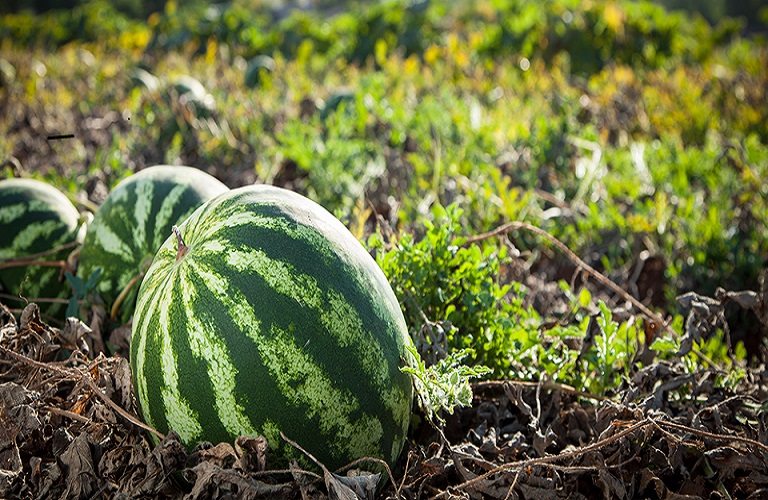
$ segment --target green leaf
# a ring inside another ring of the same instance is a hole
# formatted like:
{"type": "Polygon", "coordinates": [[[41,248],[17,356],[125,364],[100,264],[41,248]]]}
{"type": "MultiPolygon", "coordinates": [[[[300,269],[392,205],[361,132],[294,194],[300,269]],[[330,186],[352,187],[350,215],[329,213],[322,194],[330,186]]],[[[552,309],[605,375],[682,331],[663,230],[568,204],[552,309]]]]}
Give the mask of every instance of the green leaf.
{"type": "Polygon", "coordinates": [[[462,364],[462,360],[472,353],[466,349],[451,353],[433,366],[427,367],[414,346],[407,346],[416,359],[416,366],[400,368],[402,371],[411,375],[419,404],[430,421],[441,425],[444,421],[440,414],[441,410],[452,414],[459,405],[466,407],[471,405],[473,394],[468,381],[473,378],[481,377],[491,372],[489,368],[482,366],[470,367],[462,364]]]}
{"type": "Polygon", "coordinates": [[[650,347],[650,349],[654,350],[660,353],[676,353],[679,348],[679,344],[670,338],[659,338],[654,340],[650,347]]]}
{"type": "Polygon", "coordinates": [[[96,268],[86,282],[79,277],[68,272],[65,272],[65,277],[72,287],[73,293],[68,302],[66,313],[66,317],[78,317],[79,301],[87,297],[90,292],[94,290],[101,273],[101,268],[96,268]]]}

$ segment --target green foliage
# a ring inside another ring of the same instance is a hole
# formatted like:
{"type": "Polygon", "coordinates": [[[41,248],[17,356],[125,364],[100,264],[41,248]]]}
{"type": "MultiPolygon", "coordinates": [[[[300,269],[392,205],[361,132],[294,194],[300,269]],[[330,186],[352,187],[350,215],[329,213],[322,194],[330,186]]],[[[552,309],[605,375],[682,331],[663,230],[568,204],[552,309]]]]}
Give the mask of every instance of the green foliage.
{"type": "Polygon", "coordinates": [[[471,355],[471,351],[465,349],[451,353],[434,365],[427,367],[415,348],[408,346],[417,361],[416,367],[403,367],[402,371],[411,375],[413,380],[420,406],[429,420],[439,425],[444,422],[440,414],[441,410],[453,415],[454,409],[460,406],[466,407],[471,406],[473,394],[469,383],[469,379],[481,377],[489,373],[491,369],[481,366],[468,366],[462,363],[467,356],[471,355]]]}
{"type": "MultiPolygon", "coordinates": [[[[700,18],[692,21],[681,13],[670,13],[652,2],[578,2],[571,0],[553,3],[545,8],[533,0],[517,2],[481,2],[468,7],[426,0],[418,2],[390,1],[368,4],[349,3],[347,12],[318,22],[309,14],[298,9],[275,24],[267,8],[255,9],[237,2],[208,6],[200,1],[180,4],[175,1],[166,2],[164,11],[151,14],[149,19],[153,26],[152,49],[171,50],[193,42],[201,51],[211,37],[245,56],[281,54],[289,58],[296,57],[305,45],[332,58],[343,57],[351,63],[364,64],[371,60],[378,64],[376,50],[396,50],[405,56],[424,54],[432,44],[440,43],[452,25],[444,21],[448,14],[480,35],[472,56],[485,59],[513,56],[550,60],[567,53],[572,69],[578,73],[591,73],[613,63],[659,67],[669,59],[680,57],[699,61],[712,51],[712,42],[732,35],[740,26],[724,23],[714,31],[700,18]]],[[[97,37],[120,32],[133,22],[106,3],[88,2],[69,10],[37,16],[26,14],[6,15],[1,35],[11,34],[19,39],[32,41],[36,33],[43,36],[36,42],[57,47],[73,40],[93,40],[97,37]]],[[[125,9],[135,15],[138,8],[127,4],[125,9]]]]}
{"type": "Polygon", "coordinates": [[[294,162],[306,177],[304,188],[310,197],[332,211],[348,209],[363,198],[366,185],[381,176],[386,171],[383,155],[365,133],[368,112],[359,100],[352,97],[335,105],[335,110],[317,114],[311,122],[291,121],[277,137],[279,143],[276,154],[285,161],[294,162]]]}
{"type": "MultiPolygon", "coordinates": [[[[518,286],[511,301],[503,300],[513,286],[498,284],[497,279],[500,264],[507,257],[504,247],[482,249],[477,245],[463,246],[463,240],[457,237],[460,230],[458,219],[463,212],[455,205],[446,209],[436,206],[436,224],[427,223],[425,236],[417,242],[411,235],[402,236],[391,251],[378,251],[377,261],[389,279],[403,307],[407,323],[413,329],[422,324],[425,318],[444,320],[456,326],[456,330],[448,330],[444,347],[450,351],[470,349],[472,353],[469,357],[470,363],[488,365],[497,376],[508,372],[510,365],[510,354],[515,351],[516,344],[526,343],[535,332],[535,326],[530,321],[532,313],[521,308],[522,294],[518,286]]],[[[381,249],[383,242],[380,237],[372,237],[368,242],[372,247],[381,249]]]]}
{"type": "Polygon", "coordinates": [[[101,268],[97,268],[89,277],[87,280],[85,280],[68,272],[65,273],[65,277],[72,288],[74,294],[69,299],[66,311],[66,317],[79,317],[79,302],[87,297],[90,293],[95,291],[95,288],[101,273],[101,268]]]}
{"type": "MultiPolygon", "coordinates": [[[[585,288],[574,292],[564,281],[559,284],[570,304],[569,320],[545,327],[546,321],[533,309],[523,304],[524,295],[519,283],[499,284],[499,275],[506,255],[492,244],[483,248],[477,244],[467,245],[465,239],[459,236],[461,212],[455,205],[444,209],[437,206],[436,223],[426,223],[425,232],[417,241],[412,235],[404,235],[393,241],[390,249],[386,251],[383,236],[377,233],[369,238],[368,245],[377,252],[377,261],[388,277],[403,307],[410,330],[422,360],[437,357],[459,353],[469,366],[487,366],[494,377],[509,377],[530,380],[552,380],[595,395],[609,394],[638,368],[637,357],[644,340],[637,318],[618,322],[609,307],[601,300],[594,307],[592,294],[585,288]],[[428,324],[432,318],[441,320],[440,324],[428,324]]],[[[732,386],[745,375],[739,364],[746,354],[742,344],[731,357],[721,332],[702,343],[699,347],[717,367],[734,367],[729,374],[717,383],[732,386]]],[[[677,356],[680,343],[666,335],[656,339],[651,347],[662,360],[677,356]]],[[[445,395],[440,383],[424,396],[433,408],[440,406],[434,401],[445,395]]],[[[686,356],[688,370],[695,373],[702,361],[694,352],[686,356]]],[[[682,323],[679,319],[674,328],[682,332],[682,323]]]]}
{"type": "Polygon", "coordinates": [[[595,350],[590,352],[585,356],[587,364],[597,369],[588,375],[585,386],[590,391],[602,392],[607,388],[619,387],[622,375],[628,376],[635,354],[638,337],[635,325],[627,323],[618,323],[612,320],[612,311],[601,301],[599,305],[600,314],[596,318],[599,332],[594,338],[595,350]]]}
{"type": "MultiPolygon", "coordinates": [[[[715,334],[700,342],[695,347],[703,356],[693,351],[684,356],[684,365],[688,372],[694,374],[701,371],[702,367],[716,368],[716,375],[713,381],[716,387],[734,389],[747,375],[746,367],[747,352],[743,342],[737,342],[735,346],[729,347],[726,337],[722,329],[718,329],[715,334]]],[[[680,341],[668,335],[664,335],[653,342],[650,347],[656,354],[659,359],[668,360],[679,357],[680,341]]],[[[682,328],[683,320],[682,316],[676,316],[674,320],[675,330],[679,332],[682,328]]]]}
{"type": "Polygon", "coordinates": [[[574,316],[582,316],[580,321],[542,331],[544,321],[535,310],[523,304],[524,294],[520,283],[499,284],[500,266],[507,260],[503,246],[468,244],[459,236],[462,211],[454,205],[444,209],[438,206],[435,224],[427,223],[424,236],[417,241],[409,234],[397,239],[390,250],[384,251],[384,241],[378,233],[369,239],[369,245],[377,251],[377,261],[389,279],[401,303],[415,343],[420,352],[431,351],[451,353],[462,352],[471,366],[488,366],[495,377],[512,377],[526,379],[549,378],[599,395],[617,386],[622,376],[628,373],[637,350],[638,336],[634,323],[613,321],[611,310],[602,303],[593,318],[581,313],[590,308],[591,296],[585,289],[574,296],[566,285],[562,285],[571,298],[574,316]],[[446,322],[454,328],[443,328],[439,335],[424,335],[419,329],[431,318],[446,322]],[[568,346],[569,339],[583,338],[589,347],[582,353],[568,346]],[[437,341],[445,344],[440,346],[426,345],[437,341]]]}
{"type": "Polygon", "coordinates": [[[585,288],[574,292],[566,282],[559,282],[560,288],[570,303],[569,322],[559,322],[553,327],[546,331],[546,335],[538,346],[536,355],[541,361],[541,365],[544,370],[543,378],[566,384],[585,392],[600,395],[609,394],[620,385],[623,380],[630,376],[636,367],[636,356],[643,339],[638,328],[640,321],[634,318],[627,321],[616,321],[611,310],[603,301],[599,301],[595,307],[591,293],[585,288]]]}
{"type": "Polygon", "coordinates": [[[71,9],[59,10],[37,16],[27,11],[16,14],[5,14],[0,19],[0,40],[11,40],[21,45],[34,46],[59,47],[73,41],[86,42],[117,40],[115,36],[120,35],[120,41],[127,42],[131,35],[138,36],[145,32],[139,21],[127,19],[115,10],[111,3],[100,0],[86,2],[71,9]]]}
{"type": "Polygon", "coordinates": [[[373,235],[368,244],[377,250],[377,260],[389,279],[402,305],[417,348],[424,358],[424,352],[462,353],[470,366],[488,366],[494,376],[538,380],[546,379],[570,385],[580,390],[601,395],[612,390],[630,373],[640,339],[635,322],[616,322],[609,308],[600,301],[596,312],[589,314],[593,298],[585,288],[575,295],[565,283],[560,286],[571,301],[573,322],[544,329],[544,321],[534,309],[523,305],[524,294],[519,283],[499,284],[500,267],[506,259],[503,247],[468,245],[459,235],[462,212],[455,205],[444,209],[438,207],[436,224],[427,223],[423,237],[417,241],[410,235],[401,236],[388,252],[380,235],[373,235]],[[436,335],[431,330],[427,336],[420,327],[430,318],[438,319],[454,328],[444,328],[436,335]],[[580,351],[573,346],[573,339],[580,339],[585,346],[580,351]],[[429,345],[437,342],[445,342],[442,346],[429,345]]]}

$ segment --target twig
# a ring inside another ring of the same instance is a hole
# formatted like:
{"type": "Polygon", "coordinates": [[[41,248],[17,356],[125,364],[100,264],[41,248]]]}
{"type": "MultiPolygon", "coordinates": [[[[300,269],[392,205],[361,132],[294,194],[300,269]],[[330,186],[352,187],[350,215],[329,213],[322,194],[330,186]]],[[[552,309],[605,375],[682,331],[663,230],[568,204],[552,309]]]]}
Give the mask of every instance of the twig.
{"type": "Polygon", "coordinates": [[[407,476],[407,472],[409,468],[411,457],[411,453],[409,452],[406,459],[406,463],[404,468],[404,472],[402,480],[400,484],[396,489],[395,494],[395,498],[401,498],[402,493],[402,489],[404,488],[407,476]]]}
{"type": "Polygon", "coordinates": [[[28,298],[20,297],[15,295],[0,293],[0,299],[20,301],[27,303],[55,303],[66,304],[69,302],[67,299],[51,298],[28,298]]]}
{"type": "Polygon", "coordinates": [[[86,424],[92,423],[92,420],[71,411],[66,410],[54,407],[47,406],[43,406],[41,409],[42,411],[46,411],[50,413],[54,413],[86,424]]]}
{"type": "MultiPolygon", "coordinates": [[[[669,421],[659,420],[647,417],[642,420],[636,422],[618,433],[590,445],[569,452],[556,455],[513,462],[496,467],[472,479],[453,487],[455,489],[465,489],[483,481],[489,477],[500,472],[519,471],[528,467],[537,465],[554,466],[554,463],[566,459],[580,456],[604,447],[636,431],[649,425],[653,426],[663,433],[668,434],[663,428],[669,428],[688,433],[697,435],[704,438],[722,441],[736,441],[752,446],[768,453],[768,446],[755,440],[738,436],[719,434],[698,430],[685,425],[669,421]]],[[[446,490],[431,498],[436,499],[446,498],[448,494],[446,490]]],[[[565,467],[555,467],[561,470],[579,470],[583,468],[565,467]]],[[[615,420],[614,424],[621,423],[615,420]]],[[[594,468],[584,468],[588,470],[594,468]]]]}
{"type": "Polygon", "coordinates": [[[64,377],[70,377],[77,376],[68,370],[55,365],[38,361],[16,352],[0,344],[0,351],[17,360],[29,365],[59,374],[64,377]]]}
{"type": "MultiPolygon", "coordinates": [[[[352,462],[340,468],[337,472],[339,472],[352,467],[356,464],[367,461],[371,461],[383,465],[386,470],[392,484],[396,489],[397,487],[390,469],[387,463],[381,459],[370,457],[363,457],[352,462]]],[[[314,462],[326,475],[330,473],[324,464],[298,444],[290,439],[281,431],[280,435],[282,439],[301,452],[314,462]]]]}
{"type": "Polygon", "coordinates": [[[161,440],[165,440],[165,435],[153,428],[145,424],[137,419],[124,409],[118,405],[103,393],[90,376],[87,377],[83,376],[86,382],[93,392],[97,393],[102,400],[115,411],[124,418],[143,429],[156,435],[161,440]]]}
{"type": "Polygon", "coordinates": [[[80,242],[74,241],[49,250],[28,255],[24,257],[16,258],[2,259],[6,262],[10,262],[27,261],[40,258],[59,253],[61,251],[76,247],[81,244],[80,242]]]}
{"type": "MultiPolygon", "coordinates": [[[[541,390],[543,383],[542,381],[539,381],[536,386],[536,407],[537,411],[536,416],[536,423],[540,431],[545,431],[541,427],[541,400],[540,398],[541,394],[541,390]]],[[[544,434],[544,432],[541,433],[544,434]]]]}
{"type": "Polygon", "coordinates": [[[515,221],[505,224],[489,232],[466,238],[465,245],[491,238],[508,232],[513,230],[522,229],[532,232],[545,238],[553,244],[571,260],[602,284],[625,298],[646,315],[655,321],[665,326],[665,329],[676,338],[680,337],[660,316],[652,311],[613,282],[581,259],[562,242],[542,229],[527,222],[515,221]]]}
{"type": "Polygon", "coordinates": [[[522,469],[518,469],[512,482],[512,483],[509,488],[505,497],[505,500],[507,499],[511,496],[514,489],[516,485],[522,469]]]}
{"type": "MultiPolygon", "coordinates": [[[[596,467],[594,466],[563,466],[549,463],[551,464],[544,464],[541,466],[557,471],[567,473],[581,473],[594,471],[596,467]]],[[[608,469],[624,469],[629,464],[640,459],[635,455],[624,461],[616,464],[601,464],[599,468],[608,469]]]]}
{"type": "Polygon", "coordinates": [[[65,260],[55,260],[55,261],[31,259],[32,258],[26,258],[24,259],[16,259],[0,264],[0,270],[10,268],[31,266],[64,268],[68,265],[65,260]]]}
{"type": "Polygon", "coordinates": [[[335,472],[340,473],[350,469],[356,465],[365,462],[371,462],[376,463],[384,467],[389,477],[390,481],[395,489],[398,485],[395,483],[393,475],[388,464],[383,460],[378,458],[372,457],[363,457],[353,461],[350,463],[343,466],[335,472]]]}
{"type": "Polygon", "coordinates": [[[610,398],[605,396],[600,396],[578,390],[572,386],[551,381],[538,382],[509,380],[490,380],[471,383],[473,390],[478,389],[485,389],[502,387],[506,384],[516,385],[524,387],[533,388],[541,387],[548,390],[559,390],[566,393],[572,394],[578,397],[600,401],[610,400],[610,398]]]}
{"type": "Polygon", "coordinates": [[[283,474],[291,475],[295,473],[310,476],[318,480],[322,479],[321,476],[314,472],[301,469],[276,469],[272,470],[266,470],[262,471],[250,472],[249,475],[255,478],[262,477],[266,477],[278,475],[283,474]]]}
{"type": "MultiPolygon", "coordinates": [[[[491,231],[466,238],[463,244],[464,246],[501,235],[514,230],[523,229],[543,237],[555,246],[580,268],[585,271],[597,281],[611,290],[618,294],[631,303],[647,317],[663,327],[674,339],[679,339],[680,335],[658,314],[652,311],[630,294],[581,259],[561,241],[542,229],[529,223],[520,221],[513,221],[502,225],[491,231]]],[[[697,349],[692,349],[694,353],[713,367],[717,367],[716,363],[697,349]]]]}
{"type": "Polygon", "coordinates": [[[656,426],[667,427],[693,434],[697,435],[704,438],[723,441],[735,441],[750,445],[760,449],[768,454],[768,446],[755,440],[739,436],[723,434],[718,434],[700,430],[671,421],[651,420],[656,426]]]}

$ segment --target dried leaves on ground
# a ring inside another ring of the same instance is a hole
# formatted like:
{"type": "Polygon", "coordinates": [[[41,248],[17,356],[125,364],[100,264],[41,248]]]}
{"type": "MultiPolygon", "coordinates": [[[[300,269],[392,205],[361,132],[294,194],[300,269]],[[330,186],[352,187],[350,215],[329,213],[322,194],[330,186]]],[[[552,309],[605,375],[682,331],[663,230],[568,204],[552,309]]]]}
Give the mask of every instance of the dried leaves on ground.
{"type": "Polygon", "coordinates": [[[101,339],[87,326],[72,318],[60,330],[43,323],[34,304],[26,307],[17,321],[7,308],[0,306],[0,498],[327,498],[591,498],[768,498],[768,417],[763,404],[768,386],[764,369],[750,369],[736,392],[715,388],[716,371],[687,374],[674,362],[658,362],[638,371],[612,399],[591,397],[551,384],[487,381],[476,383],[474,405],[448,417],[442,430],[423,423],[415,425],[392,479],[359,471],[357,463],[342,471],[327,471],[320,463],[316,470],[303,470],[293,463],[288,470],[271,470],[267,443],[263,438],[241,437],[233,443],[206,444],[187,451],[172,431],[154,446],[136,411],[129,366],[125,357],[94,355],[101,339]]]}

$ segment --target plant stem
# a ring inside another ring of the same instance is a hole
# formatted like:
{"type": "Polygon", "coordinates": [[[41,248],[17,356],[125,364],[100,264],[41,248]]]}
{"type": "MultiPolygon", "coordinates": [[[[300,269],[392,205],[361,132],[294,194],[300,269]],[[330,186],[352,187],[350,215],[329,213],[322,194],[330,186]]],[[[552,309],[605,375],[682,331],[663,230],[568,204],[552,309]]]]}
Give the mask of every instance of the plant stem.
{"type": "Polygon", "coordinates": [[[181,259],[188,253],[189,249],[184,243],[179,227],[174,225],[172,228],[173,233],[176,235],[178,248],[177,249],[176,260],[177,262],[181,259]]]}
{"type": "Polygon", "coordinates": [[[143,277],[144,273],[140,273],[132,278],[117,297],[111,309],[110,314],[111,319],[116,319],[119,311],[120,307],[130,291],[143,277]]]}

